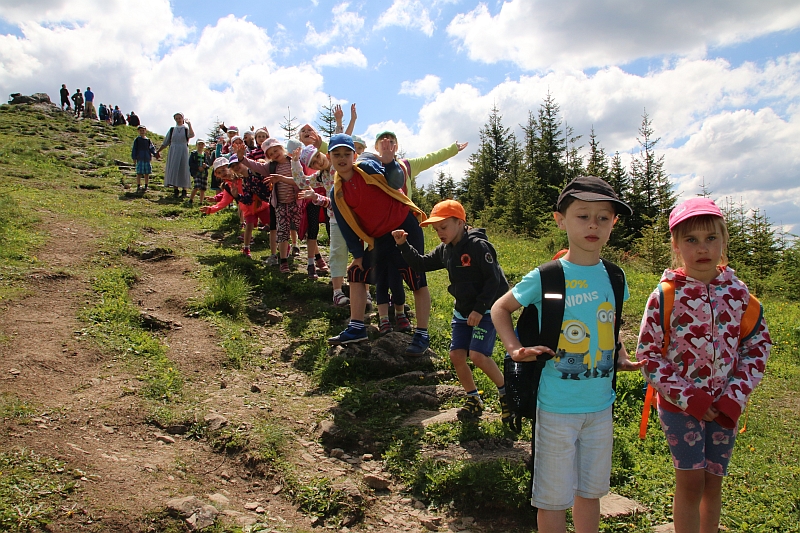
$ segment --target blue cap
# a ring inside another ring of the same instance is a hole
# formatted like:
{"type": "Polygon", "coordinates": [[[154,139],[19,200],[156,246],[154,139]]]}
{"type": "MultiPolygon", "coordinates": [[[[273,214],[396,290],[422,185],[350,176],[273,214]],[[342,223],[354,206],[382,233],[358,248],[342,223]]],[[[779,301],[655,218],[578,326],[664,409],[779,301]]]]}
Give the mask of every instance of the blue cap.
{"type": "Polygon", "coordinates": [[[339,133],[341,134],[336,134],[331,137],[329,142],[328,149],[329,152],[333,151],[335,148],[344,146],[355,152],[355,148],[354,143],[352,137],[343,133],[339,133]]]}

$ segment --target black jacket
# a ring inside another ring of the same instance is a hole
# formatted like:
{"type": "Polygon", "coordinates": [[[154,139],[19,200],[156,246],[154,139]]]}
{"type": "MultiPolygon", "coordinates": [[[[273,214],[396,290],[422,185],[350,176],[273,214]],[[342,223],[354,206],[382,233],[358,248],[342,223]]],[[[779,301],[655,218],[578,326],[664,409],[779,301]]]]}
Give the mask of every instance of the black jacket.
{"type": "Polygon", "coordinates": [[[454,308],[465,318],[473,311],[483,314],[490,309],[494,302],[509,290],[509,286],[502,270],[497,261],[496,251],[488,240],[484,228],[467,230],[456,245],[441,244],[429,253],[423,256],[406,242],[399,247],[403,257],[412,269],[426,272],[447,268],[450,283],[448,290],[455,298],[454,308]]]}

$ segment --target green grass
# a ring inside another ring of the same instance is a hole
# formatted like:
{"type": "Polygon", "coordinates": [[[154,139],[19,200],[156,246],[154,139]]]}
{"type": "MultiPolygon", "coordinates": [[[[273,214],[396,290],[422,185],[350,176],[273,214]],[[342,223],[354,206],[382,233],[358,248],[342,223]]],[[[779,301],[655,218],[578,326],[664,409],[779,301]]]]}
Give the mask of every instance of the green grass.
{"type": "Polygon", "coordinates": [[[80,474],[73,474],[66,471],[65,464],[54,459],[38,455],[28,450],[19,449],[0,452],[0,531],[22,532],[41,528],[50,522],[58,512],[58,504],[68,495],[76,489],[75,479],[80,478],[80,474]]]}

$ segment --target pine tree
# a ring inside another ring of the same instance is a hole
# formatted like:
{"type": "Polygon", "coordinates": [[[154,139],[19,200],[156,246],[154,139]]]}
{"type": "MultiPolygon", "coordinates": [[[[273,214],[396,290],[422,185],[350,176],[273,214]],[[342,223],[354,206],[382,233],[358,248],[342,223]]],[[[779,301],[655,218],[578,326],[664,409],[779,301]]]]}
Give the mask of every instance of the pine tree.
{"type": "Polygon", "coordinates": [[[299,128],[296,123],[297,118],[292,116],[291,113],[290,107],[287,106],[287,112],[288,116],[284,116],[284,122],[280,124],[280,126],[286,134],[286,139],[293,139],[298,131],[299,128]]]}
{"type": "Polygon", "coordinates": [[[455,199],[456,186],[451,174],[446,174],[440,170],[435,180],[431,185],[433,190],[438,196],[438,201],[446,199],[455,199]]]}
{"type": "Polygon", "coordinates": [[[780,256],[780,252],[775,233],[767,216],[758,209],[752,211],[747,224],[747,233],[749,237],[749,245],[750,251],[747,264],[757,275],[761,281],[770,274],[779,262],[780,256]]]}
{"type": "Polygon", "coordinates": [[[738,203],[734,203],[730,197],[726,197],[724,203],[720,207],[726,221],[729,237],[727,248],[727,254],[729,262],[734,269],[738,270],[748,264],[749,246],[747,231],[747,212],[742,201],[738,203]]]}
{"type": "Polygon", "coordinates": [[[484,210],[490,206],[495,183],[500,175],[508,170],[510,159],[509,145],[510,139],[510,130],[502,125],[502,117],[497,107],[493,106],[487,124],[479,131],[480,141],[478,150],[470,156],[469,161],[471,167],[465,174],[466,186],[466,193],[463,198],[473,215],[479,218],[484,210]]]}
{"type": "Polygon", "coordinates": [[[539,110],[533,134],[535,146],[532,163],[532,169],[538,179],[545,205],[554,206],[561,190],[566,183],[567,169],[565,164],[566,156],[566,140],[561,131],[561,120],[559,116],[560,109],[550,93],[548,92],[539,110]]]}
{"type": "Polygon", "coordinates": [[[322,135],[329,139],[335,132],[336,128],[336,122],[334,114],[334,110],[335,106],[330,95],[328,95],[328,105],[324,105],[320,108],[319,117],[316,123],[322,135]]]}
{"type": "Polygon", "coordinates": [[[635,241],[634,250],[643,264],[654,274],[659,274],[670,265],[671,257],[671,245],[669,239],[668,218],[662,217],[643,228],[641,232],[641,236],[635,241]]]}
{"type": "Polygon", "coordinates": [[[608,161],[605,151],[597,139],[594,129],[592,125],[589,142],[589,147],[590,151],[586,167],[586,172],[588,175],[595,176],[610,182],[610,173],[608,161]]]}
{"type": "Polygon", "coordinates": [[[212,147],[216,146],[217,139],[222,136],[224,137],[224,133],[220,126],[222,123],[217,116],[213,124],[213,125],[206,135],[207,135],[207,144],[212,147]]]}
{"type": "Polygon", "coordinates": [[[630,200],[634,213],[631,219],[631,228],[635,235],[640,235],[645,226],[668,216],[675,203],[675,198],[669,178],[664,169],[664,156],[656,156],[654,149],[661,138],[653,138],[654,132],[650,118],[645,109],[637,140],[640,146],[639,154],[635,156],[631,162],[632,194],[630,200]]]}
{"type": "MultiPolygon", "coordinates": [[[[611,160],[611,167],[607,169],[608,182],[621,200],[628,203],[630,195],[630,179],[621,159],[619,152],[617,151],[611,160]]],[[[609,246],[622,250],[629,250],[634,236],[631,227],[631,217],[620,217],[620,218],[615,226],[608,243],[609,246]]],[[[597,163],[595,168],[601,168],[601,164],[597,163]]],[[[602,147],[597,151],[602,154],[602,147]]]]}
{"type": "Polygon", "coordinates": [[[578,176],[585,175],[586,171],[583,164],[583,157],[580,152],[584,145],[576,145],[577,141],[583,136],[575,135],[572,127],[565,123],[564,133],[566,150],[565,153],[565,167],[566,171],[565,184],[578,176]]]}

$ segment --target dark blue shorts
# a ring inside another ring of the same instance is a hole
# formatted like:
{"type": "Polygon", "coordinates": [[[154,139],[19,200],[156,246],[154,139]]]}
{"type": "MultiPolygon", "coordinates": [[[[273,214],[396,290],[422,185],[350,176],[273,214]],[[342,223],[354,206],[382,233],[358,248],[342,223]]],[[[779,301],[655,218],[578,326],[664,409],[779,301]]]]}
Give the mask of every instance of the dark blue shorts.
{"type": "Polygon", "coordinates": [[[659,408],[658,412],[660,421],[669,445],[673,460],[674,468],[678,470],[698,470],[702,469],[720,477],[726,475],[735,442],[737,430],[724,428],[715,422],[699,421],[691,415],[684,412],[672,412],[659,408]]]}
{"type": "MultiPolygon", "coordinates": [[[[393,304],[402,305],[405,301],[402,285],[403,280],[413,292],[427,286],[427,280],[424,272],[417,272],[410,267],[403,258],[391,233],[388,233],[375,239],[376,300],[378,304],[389,303],[389,289],[392,289],[392,298],[393,304]]],[[[407,240],[419,253],[424,253],[424,235],[414,214],[410,212],[398,229],[403,229],[408,235],[407,240]]]]}
{"type": "Polygon", "coordinates": [[[467,325],[467,320],[460,319],[454,316],[451,323],[452,339],[451,337],[450,351],[459,350],[475,351],[490,357],[492,355],[496,338],[496,331],[492,321],[490,314],[484,314],[479,324],[474,327],[467,325]]]}

